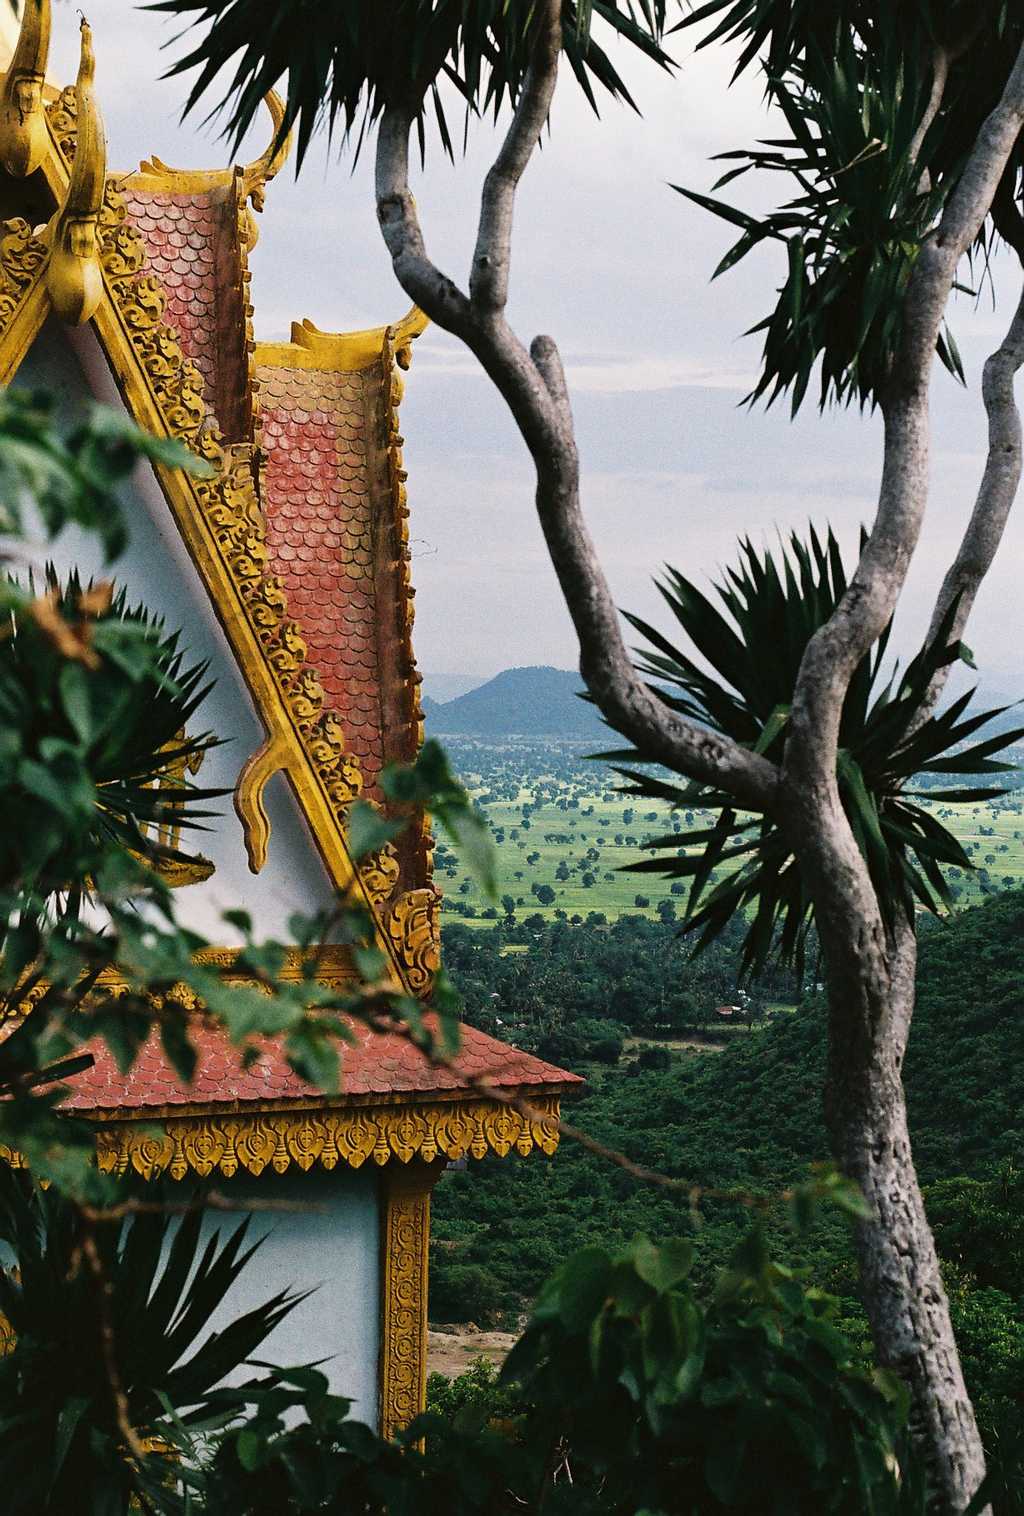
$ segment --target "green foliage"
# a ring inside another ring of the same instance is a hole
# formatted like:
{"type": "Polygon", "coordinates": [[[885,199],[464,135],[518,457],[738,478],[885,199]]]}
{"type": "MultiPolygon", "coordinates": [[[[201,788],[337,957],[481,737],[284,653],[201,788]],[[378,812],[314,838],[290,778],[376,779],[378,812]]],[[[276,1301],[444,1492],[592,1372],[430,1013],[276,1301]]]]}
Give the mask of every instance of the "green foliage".
{"type": "MultiPolygon", "coordinates": [[[[529,0],[395,0],[384,7],[373,0],[340,0],[328,10],[318,7],[313,25],[306,0],[160,0],[150,6],[208,30],[193,50],[176,62],[171,73],[200,69],[185,108],[190,110],[215,84],[222,67],[230,67],[233,93],[227,112],[227,130],[236,144],[255,116],[265,93],[287,75],[287,108],[283,132],[297,123],[297,154],[300,165],[314,130],[322,121],[349,134],[362,116],[359,138],[387,105],[407,106],[415,114],[424,143],[426,111],[433,111],[441,144],[450,154],[452,145],[441,86],[451,82],[466,102],[467,115],[500,108],[505,101],[516,102],[530,58],[539,9],[529,0]]],[[[666,12],[665,0],[563,0],[563,48],[586,98],[596,108],[595,86],[632,105],[630,93],[605,49],[590,35],[595,16],[616,41],[621,38],[664,67],[668,63],[659,45],[666,12]]]]}
{"type": "MultiPolygon", "coordinates": [[[[784,246],[788,270],[774,311],[752,329],[765,332],[761,375],[748,400],[789,394],[794,415],[820,362],[820,402],[874,404],[889,379],[902,335],[902,302],[917,255],[943,203],[943,188],[921,187],[921,172],[913,148],[916,129],[927,100],[927,77],[906,69],[903,58],[890,49],[860,57],[848,32],[828,58],[805,63],[793,78],[770,78],[767,91],[793,135],[780,146],[747,148],[718,156],[740,162],[719,180],[719,185],[751,169],[788,174],[803,192],[761,219],[711,197],[681,188],[685,197],[742,230],[739,239],[720,261],[714,277],[728,270],[766,239],[784,246]]],[[[949,334],[937,351],[961,380],[964,375],[949,334]]]]}
{"type": "Polygon", "coordinates": [[[425,741],[413,765],[390,765],[381,775],[381,785],[386,795],[407,813],[427,809],[451,841],[488,900],[497,901],[496,854],[486,821],[452,771],[447,755],[439,743],[433,739],[425,741]]]}
{"type": "Polygon", "coordinates": [[[124,589],[111,597],[110,586],[82,588],[75,574],[62,586],[50,571],[44,596],[25,599],[13,614],[13,631],[0,642],[0,812],[18,813],[18,823],[0,833],[0,890],[16,887],[41,899],[63,891],[77,904],[83,872],[92,872],[112,847],[130,849],[152,863],[185,857],[177,848],[160,842],[160,833],[199,827],[210,812],[201,807],[222,792],[199,788],[186,777],[186,767],[196,767],[215,740],[210,733],[185,735],[185,730],[208,691],[205,665],[187,666],[178,633],[170,634],[141,607],[129,607],[124,589]]]}
{"type": "Polygon", "coordinates": [[[457,1428],[467,1425],[486,1425],[498,1419],[505,1421],[523,1411],[522,1402],[513,1387],[501,1381],[498,1369],[484,1357],[477,1357],[463,1373],[451,1379],[440,1373],[429,1374],[427,1384],[427,1414],[457,1428]]]}
{"type": "Polygon", "coordinates": [[[1018,1277],[1015,1297],[991,1287],[978,1288],[955,1269],[947,1266],[943,1271],[958,1343],[974,1407],[984,1437],[989,1467],[988,1492],[998,1516],[1019,1516],[1024,1509],[1024,1318],[1018,1277]]]}
{"type": "MultiPolygon", "coordinates": [[[[262,1382],[208,1396],[209,1411],[228,1420],[205,1458],[195,1442],[203,1421],[171,1428],[182,1459],[181,1480],[198,1510],[248,1516],[328,1512],[338,1516],[543,1511],[554,1516],[630,1516],[643,1509],[688,1516],[693,1512],[880,1513],[923,1511],[922,1491],[904,1447],[906,1397],[898,1386],[859,1367],[832,1321],[833,1303],[770,1262],[757,1230],[746,1237],[711,1303],[701,1304],[688,1281],[693,1248],[684,1241],[655,1246],[640,1236],[618,1254],[595,1247],[572,1256],[551,1280],[499,1379],[482,1363],[453,1384],[431,1383],[431,1410],[390,1445],[348,1418],[348,1402],[329,1394],[324,1377],[312,1369],[276,1371],[262,1382]]],[[[181,1509],[166,1496],[163,1511],[181,1509]]]]}
{"type": "Polygon", "coordinates": [[[129,475],[141,456],[202,477],[210,473],[210,465],[195,456],[179,441],[151,436],[137,428],[124,414],[98,405],[91,407],[85,422],[64,439],[55,431],[53,397],[8,388],[0,397],[0,536],[20,536],[25,526],[25,506],[31,503],[51,539],[69,522],[98,534],[110,561],[123,550],[127,536],[121,512],[112,507],[112,490],[129,475]]]}
{"type": "Polygon", "coordinates": [[[0,1239],[8,1255],[0,1275],[0,1308],[14,1338],[0,1361],[0,1475],[10,1516],[65,1516],[72,1512],[127,1514],[133,1496],[153,1498],[166,1485],[171,1468],[159,1451],[139,1465],[128,1454],[115,1396],[123,1394],[123,1414],[140,1438],[165,1443],[180,1412],[186,1425],[208,1418],[213,1388],[254,1353],[262,1341],[300,1298],[283,1292],[232,1321],[221,1333],[210,1333],[206,1325],[255,1249],[246,1246],[246,1221],[225,1241],[200,1239],[201,1213],[189,1212],[178,1225],[162,1214],[137,1214],[122,1223],[92,1223],[54,1191],[46,1192],[6,1167],[0,1168],[0,1239]]]}
{"type": "MultiPolygon", "coordinates": [[[[910,1126],[928,1210],[947,1271],[954,1323],[988,1453],[1005,1471],[999,1516],[1022,1516],[1024,1502],[1019,1433],[1024,1420],[1020,1388],[1024,1373],[1020,1187],[1014,1166],[1024,1140],[1024,892],[1015,891],[921,930],[918,1001],[905,1067],[910,1126]]],[[[720,1053],[677,1053],[666,1071],[588,1069],[589,1087],[566,1110],[567,1119],[640,1164],[715,1188],[774,1195],[803,1177],[828,1146],[820,1108],[826,1056],[823,1007],[813,1002],[731,1039],[720,1053]]],[[[482,1161],[467,1172],[445,1174],[432,1197],[432,1289],[450,1268],[477,1265],[496,1281],[500,1310],[513,1313],[575,1249],[625,1249],[636,1231],[661,1238],[679,1232],[679,1197],[654,1186],[642,1186],[567,1140],[553,1162],[482,1161]]],[[[794,1235],[777,1212],[767,1219],[772,1255],[840,1299],[839,1321],[848,1339],[870,1352],[848,1226],[827,1207],[807,1231],[794,1235]]],[[[580,927],[549,933],[538,951],[538,987],[575,1015],[570,965],[579,964],[580,998],[587,1003],[586,963],[598,953],[604,974],[614,972],[616,945],[580,927]],[[547,956],[566,973],[544,972],[547,956]]],[[[706,1299],[748,1225],[747,1211],[737,1204],[705,1198],[693,1225],[695,1289],[706,1299]]],[[[647,993],[656,1006],[670,970],[654,939],[671,935],[654,924],[637,921],[636,961],[620,947],[622,970],[643,1001],[642,960],[647,956],[647,993]]],[[[459,975],[483,986],[523,960],[501,956],[500,944],[479,933],[459,975]]]]}
{"type": "Polygon", "coordinates": [[[472,1322],[489,1327],[499,1313],[503,1292],[498,1281],[490,1271],[478,1264],[462,1264],[455,1262],[431,1280],[430,1307],[434,1319],[443,1322],[472,1322]]]}
{"type": "Polygon", "coordinates": [[[518,1386],[531,1408],[530,1426],[543,1427],[552,1448],[564,1443],[575,1491],[565,1510],[782,1513],[923,1511],[923,1491],[901,1454],[907,1399],[897,1384],[866,1374],[831,1321],[833,1304],[770,1263],[760,1231],[754,1229],[738,1250],[711,1303],[703,1307],[688,1282],[693,1249],[686,1241],[656,1246],[641,1236],[618,1255],[597,1247],[578,1253],[563,1266],[541,1294],[531,1322],[504,1367],[503,1379],[518,1386]]]}
{"type": "MultiPolygon", "coordinates": [[[[363,982],[331,990],[316,979],[316,949],[326,933],[349,948],[364,980],[379,980],[382,965],[369,912],[345,899],[327,919],[294,917],[287,925],[290,942],[255,942],[245,911],[227,912],[226,924],[244,939],[237,964],[252,982],[229,985],[216,965],[195,961],[206,940],[177,926],[171,892],[149,863],[179,857],[174,833],[202,818],[201,803],[212,797],[183,776],[211,739],[180,735],[203,696],[203,669],[187,667],[177,639],[102,583],[83,588],[74,579],[41,595],[7,580],[2,605],[9,627],[0,645],[0,1008],[7,1015],[33,1003],[0,1047],[0,1142],[23,1155],[37,1176],[80,1198],[103,1204],[116,1193],[113,1179],[95,1170],[93,1133],[61,1112],[61,1083],[90,1062],[81,1045],[100,1036],[125,1072],[155,1026],[170,1064],[188,1081],[196,1062],[185,1007],[195,996],[250,1061],[260,1035],[277,1035],[295,1071],[326,1090],[338,1087],[340,1046],[353,1039],[348,1018],[367,1015],[363,982]],[[298,979],[279,979],[289,944],[306,950],[298,979]],[[79,913],[85,894],[98,909],[79,913]]],[[[69,522],[102,532],[111,553],[126,540],[114,487],[142,457],[205,471],[183,448],[142,434],[124,417],[97,407],[67,441],[58,437],[49,401],[12,395],[0,402],[0,480],[7,489],[5,525],[15,534],[39,522],[53,535],[69,522]]],[[[478,862],[488,857],[473,810],[439,750],[431,749],[407,776],[396,770],[387,782],[411,798],[399,820],[404,824],[435,798],[453,833],[469,837],[478,862]]],[[[428,1028],[415,998],[389,994],[385,1005],[425,1052],[458,1046],[451,997],[441,983],[437,999],[439,1030],[428,1028]]]]}
{"type": "MultiPolygon", "coordinates": [[[[954,835],[917,799],[909,786],[918,774],[989,774],[1013,768],[991,757],[1024,735],[1022,727],[965,747],[964,742],[1001,711],[965,716],[973,690],[920,722],[916,718],[936,670],[969,654],[960,643],[949,643],[953,606],[933,642],[882,684],[890,628],[853,674],[841,717],[837,776],[842,804],[868,868],[884,918],[914,920],[918,902],[933,912],[953,903],[941,867],[973,867],[954,835]]],[[[743,562],[716,588],[731,622],[689,581],[673,569],[659,588],[680,627],[711,669],[710,674],[648,623],[634,616],[628,619],[653,644],[640,669],[659,681],[656,693],[673,709],[782,764],[791,704],[801,662],[812,635],[828,621],[846,591],[847,580],[837,542],[830,531],[823,544],[812,529],[808,546],[793,535],[776,558],[742,542],[743,562]]],[[[703,806],[719,810],[716,822],[706,829],[648,839],[644,846],[660,855],[629,865],[631,871],[692,879],[684,928],[697,934],[697,951],[735,916],[749,910],[752,916],[743,951],[743,968],[756,971],[776,948],[784,961],[802,962],[812,903],[789,839],[775,818],[739,815],[728,795],[696,782],[679,785],[621,768],[630,785],[625,792],[664,799],[681,809],[703,806]],[[737,864],[716,884],[710,877],[719,864],[737,864]],[[701,844],[695,855],[679,845],[701,844]]],[[[993,790],[958,788],[930,793],[932,799],[966,803],[998,793],[993,790]]],[[[603,756],[656,762],[638,749],[603,756]]]]}
{"type": "Polygon", "coordinates": [[[994,1177],[970,1178],[963,1175],[941,1179],[928,1186],[925,1196],[929,1219],[941,1256],[978,1285],[1019,1297],[1024,1279],[1024,1178],[1010,1162],[994,1177]]]}
{"type": "MultiPolygon", "coordinates": [[[[752,169],[782,176],[796,186],[796,196],[762,218],[689,189],[680,192],[741,231],[715,272],[725,272],[766,239],[785,248],[786,276],[773,311],[751,330],[765,332],[762,373],[750,399],[789,393],[796,412],[819,363],[820,402],[873,404],[882,398],[896,362],[903,331],[903,299],[920,249],[935,227],[988,112],[998,99],[1023,36],[1019,16],[1001,0],[941,4],[920,0],[894,7],[871,0],[709,0],[680,24],[714,23],[701,46],[727,37],[742,44],[737,73],[766,53],[767,95],[785,119],[788,136],[718,155],[732,164],[715,189],[752,169]],[[949,72],[939,110],[920,144],[916,139],[927,108],[937,48],[942,47],[949,72]]],[[[993,209],[993,226],[1017,239],[1019,215],[1012,209],[1021,160],[1019,151],[1012,155],[993,209]]],[[[948,329],[938,340],[938,357],[962,381],[962,364],[948,329]]],[[[987,224],[978,241],[986,260],[993,233],[987,224]]]]}

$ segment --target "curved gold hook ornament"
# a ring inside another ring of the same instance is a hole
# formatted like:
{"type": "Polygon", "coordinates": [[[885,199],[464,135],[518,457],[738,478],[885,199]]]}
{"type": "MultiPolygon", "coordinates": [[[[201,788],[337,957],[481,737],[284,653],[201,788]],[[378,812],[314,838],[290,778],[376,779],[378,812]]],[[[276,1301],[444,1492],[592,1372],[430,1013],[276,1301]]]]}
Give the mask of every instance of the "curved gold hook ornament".
{"type": "Polygon", "coordinates": [[[245,207],[243,241],[246,250],[251,250],[258,238],[258,225],[252,211],[263,212],[266,184],[277,175],[289,157],[292,140],[291,130],[281,141],[280,135],[286,112],[285,103],[273,89],[262,98],[271,117],[273,130],[270,142],[264,152],[249,164],[233,169],[197,170],[174,168],[155,155],[141,162],[139,173],[153,188],[156,181],[162,181],[158,187],[171,192],[207,192],[227,188],[234,178],[238,186],[239,204],[245,207]]]}
{"type": "Polygon", "coordinates": [[[105,292],[97,245],[97,221],[102,208],[106,178],[106,148],[104,132],[93,90],[95,62],[90,28],[83,17],[81,35],[81,59],[76,87],[77,109],[77,141],[66,200],[47,228],[51,251],[46,277],[47,288],[55,314],[70,325],[82,325],[93,316],[105,292]]]}
{"type": "Polygon", "coordinates": [[[234,807],[242,826],[250,871],[255,874],[260,872],[265,864],[271,831],[271,825],[264,801],[264,791],[270,779],[286,765],[288,754],[287,745],[278,733],[267,739],[246,761],[237,779],[234,795],[234,807]]]}
{"type": "Polygon", "coordinates": [[[283,168],[290,154],[293,134],[290,130],[281,140],[281,133],[286,111],[285,103],[275,90],[270,90],[264,97],[264,102],[272,118],[273,132],[270,143],[263,154],[242,170],[242,181],[246,198],[251,198],[254,209],[259,212],[263,209],[265,187],[283,168]]]}
{"type": "Polygon", "coordinates": [[[0,161],[10,175],[22,178],[34,172],[42,163],[50,144],[43,95],[51,32],[51,0],[24,0],[18,41],[4,81],[0,105],[0,161]]]}
{"type": "Polygon", "coordinates": [[[291,130],[281,140],[281,131],[285,116],[285,103],[275,90],[269,90],[263,99],[272,118],[273,132],[269,145],[261,156],[243,168],[241,177],[242,199],[246,206],[246,249],[251,250],[258,240],[259,229],[253,213],[262,213],[265,203],[265,190],[267,183],[275,177],[287,160],[291,152],[292,136],[291,130]]]}

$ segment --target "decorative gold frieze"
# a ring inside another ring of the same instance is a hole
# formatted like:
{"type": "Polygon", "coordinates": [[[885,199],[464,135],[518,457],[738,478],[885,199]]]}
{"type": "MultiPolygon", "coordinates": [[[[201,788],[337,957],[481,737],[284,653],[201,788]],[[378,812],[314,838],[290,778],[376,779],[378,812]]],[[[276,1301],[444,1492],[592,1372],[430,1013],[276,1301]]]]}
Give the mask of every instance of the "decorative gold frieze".
{"type": "Polygon", "coordinates": [[[156,156],[141,162],[138,172],[127,177],[126,183],[148,192],[203,194],[224,190],[235,180],[239,192],[239,203],[242,210],[242,247],[250,251],[258,239],[258,227],[252,212],[263,212],[266,186],[284,166],[291,151],[292,132],[280,140],[285,114],[285,103],[273,89],[264,96],[264,102],[271,117],[272,137],[265,151],[251,163],[240,167],[210,170],[180,169],[169,166],[156,156]]]}
{"type": "Polygon", "coordinates": [[[400,321],[391,326],[382,326],[345,333],[323,332],[308,318],[292,323],[289,343],[258,343],[257,362],[262,365],[305,368],[344,373],[358,372],[378,362],[389,339],[408,357],[411,352],[411,343],[428,326],[428,318],[414,306],[400,321]]]}
{"type": "MultiPolygon", "coordinates": [[[[295,947],[287,948],[278,975],[279,981],[293,983],[306,979],[311,965],[315,965],[316,983],[348,991],[353,986],[355,975],[349,948],[339,944],[328,943],[306,950],[295,947]]],[[[193,957],[197,965],[217,970],[227,984],[254,984],[253,976],[238,965],[240,950],[235,948],[211,948],[202,949],[193,957]]],[[[150,996],[151,1003],[157,1010],[169,1004],[191,1012],[204,1009],[195,993],[187,985],[177,984],[162,996],[150,996]]],[[[95,995],[117,998],[129,991],[127,981],[114,970],[104,970],[96,979],[95,995]]],[[[37,982],[20,1001],[7,1005],[0,1020],[29,1013],[46,995],[47,985],[37,982]]]]}
{"type": "Polygon", "coordinates": [[[47,256],[46,246],[33,232],[27,221],[20,217],[0,222],[0,338],[2,338],[19,306],[25,291],[39,273],[47,256]]]}
{"type": "MultiPolygon", "coordinates": [[[[204,400],[202,375],[183,352],[176,331],[164,321],[165,296],[159,280],[147,271],[145,244],[128,220],[117,180],[108,181],[99,218],[99,251],[109,302],[103,300],[93,319],[133,415],[143,425],[181,439],[212,468],[209,479],[197,479],[157,466],[157,472],[184,540],[211,594],[280,762],[270,763],[266,747],[254,758],[239,796],[254,865],[266,854],[267,830],[261,792],[274,773],[283,769],[296,792],[335,887],[352,887],[354,875],[345,840],[345,812],[363,785],[358,761],[346,751],[341,720],[323,707],[324,696],[297,624],[289,618],[283,586],[271,572],[260,498],[262,454],[253,442],[226,446],[204,400]]],[[[371,336],[387,387],[384,407],[387,453],[401,542],[403,594],[408,587],[406,507],[397,414],[402,382],[396,370],[408,361],[411,342],[427,321],[415,310],[397,324],[340,343],[359,359],[371,336]]],[[[9,235],[0,251],[0,369],[9,377],[44,315],[42,288],[30,298],[40,307],[36,323],[23,288],[40,253],[25,222],[4,228],[9,235]],[[19,316],[17,340],[1,341],[6,316],[19,316]]],[[[431,927],[431,911],[403,904],[379,939],[392,955],[396,971],[412,964],[417,994],[429,988],[436,956],[436,933],[431,927]]],[[[67,89],[48,106],[49,129],[57,148],[45,164],[48,183],[60,195],[60,157],[73,165],[78,154],[78,98],[67,89]]],[[[288,354],[315,367],[338,357],[337,344],[307,325],[288,354]]],[[[410,719],[418,730],[420,718],[410,640],[411,606],[403,605],[401,673],[409,680],[410,719]]],[[[368,902],[378,907],[389,897],[386,868],[355,879],[368,902]]],[[[245,232],[241,220],[250,186],[242,171],[234,171],[245,303],[245,232]]],[[[429,836],[424,829],[421,862],[429,863],[429,836]]]]}
{"type": "Polygon", "coordinates": [[[375,907],[380,907],[386,904],[392,895],[399,878],[400,865],[396,850],[392,843],[386,843],[381,849],[364,860],[360,866],[360,873],[365,889],[375,907]]]}
{"type": "Polygon", "coordinates": [[[229,1177],[241,1169],[256,1176],[268,1169],[282,1174],[292,1167],[333,1169],[340,1164],[359,1169],[367,1160],[382,1167],[396,1161],[403,1166],[416,1159],[423,1163],[516,1152],[526,1156],[536,1148],[550,1156],[558,1145],[558,1098],[547,1094],[535,1100],[540,1119],[529,1120],[507,1106],[477,1100],[282,1111],[236,1112],[183,1117],[138,1111],[135,1120],[105,1120],[97,1124],[97,1163],[103,1172],[122,1174],[131,1171],[148,1180],[163,1172],[178,1180],[191,1173],[204,1177],[217,1173],[229,1177]]]}
{"type": "MultiPolygon", "coordinates": [[[[269,554],[257,490],[258,457],[252,444],[224,446],[204,404],[202,376],[182,351],[175,331],[162,321],[165,299],[157,279],[144,273],[145,251],[139,236],[126,222],[122,198],[108,185],[101,239],[103,262],[119,313],[168,429],[211,465],[211,477],[190,481],[203,519],[213,537],[287,714],[275,727],[274,743],[260,750],[259,763],[248,764],[239,808],[250,830],[251,859],[256,866],[265,858],[267,828],[261,792],[272,774],[285,766],[301,792],[301,776],[296,776],[294,750],[284,737],[290,725],[298,734],[341,826],[346,808],[363,783],[355,758],[345,752],[342,728],[335,714],[323,711],[323,692],[315,673],[306,662],[306,646],[296,623],[288,617],[285,594],[279,580],[268,572],[269,554]]],[[[201,553],[201,541],[184,521],[185,537],[194,553],[201,553]]]]}

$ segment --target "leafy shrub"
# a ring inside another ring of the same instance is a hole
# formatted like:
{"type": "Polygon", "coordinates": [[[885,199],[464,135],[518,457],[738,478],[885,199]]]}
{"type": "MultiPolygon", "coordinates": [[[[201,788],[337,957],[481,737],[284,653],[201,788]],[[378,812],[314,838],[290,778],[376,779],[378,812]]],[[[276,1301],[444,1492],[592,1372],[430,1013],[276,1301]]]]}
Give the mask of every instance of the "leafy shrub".
{"type": "Polygon", "coordinates": [[[450,1261],[447,1254],[435,1251],[432,1258],[429,1300],[430,1315],[434,1321],[458,1323],[471,1321],[482,1325],[491,1324],[501,1305],[501,1290],[492,1273],[480,1265],[450,1261]]]}
{"type": "Polygon", "coordinates": [[[667,1048],[659,1047],[646,1047],[640,1050],[637,1061],[643,1070],[663,1072],[669,1069],[671,1065],[671,1054],[667,1048]]]}
{"type": "Polygon", "coordinates": [[[204,1420],[217,1396],[214,1387],[248,1358],[299,1298],[282,1292],[212,1335],[205,1326],[255,1249],[245,1246],[248,1222],[243,1222],[226,1242],[200,1243],[201,1212],[191,1212],[177,1225],[165,1215],[149,1213],[90,1229],[71,1202],[0,1166],[0,1238],[14,1267],[0,1271],[0,1307],[12,1337],[0,1362],[0,1477],[8,1516],[70,1516],[77,1512],[122,1516],[165,1495],[169,1465],[159,1452],[138,1465],[131,1456],[119,1421],[112,1380],[115,1374],[124,1398],[124,1413],[141,1440],[158,1448],[168,1446],[180,1411],[186,1424],[204,1420]]]}

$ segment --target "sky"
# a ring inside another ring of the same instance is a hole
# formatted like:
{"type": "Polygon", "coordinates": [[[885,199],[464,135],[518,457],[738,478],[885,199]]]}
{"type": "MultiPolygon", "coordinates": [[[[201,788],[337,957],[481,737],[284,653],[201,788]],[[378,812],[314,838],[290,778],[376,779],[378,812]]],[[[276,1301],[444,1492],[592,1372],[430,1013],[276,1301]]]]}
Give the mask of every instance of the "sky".
{"type": "MultiPolygon", "coordinates": [[[[859,523],[870,521],[880,467],[881,423],[849,411],[820,415],[812,405],[792,423],[786,408],[750,410],[739,405],[758,370],[758,340],[741,334],[769,310],[784,273],[777,254],[766,253],[711,284],[710,275],[730,240],[730,229],[673,192],[672,183],[707,191],[718,175],[710,156],[771,133],[755,77],[730,85],[731,57],[722,49],[698,53],[687,35],[672,40],[679,68],[672,77],[619,49],[614,53],[643,114],[607,102],[597,120],[565,70],[556,99],[549,137],[529,167],[517,200],[509,318],[525,340],[545,331],[558,341],[568,371],[582,459],[584,509],[618,604],[669,627],[652,579],[667,562],[701,583],[734,558],[739,537],[770,544],[778,532],[831,523],[852,555],[859,523]]],[[[510,665],[577,663],[577,648],[535,517],[528,457],[502,402],[470,355],[445,333],[430,328],[417,342],[402,409],[417,597],[416,648],[427,682],[446,674],[477,682],[510,665]]],[[[375,225],[371,162],[322,141],[312,148],[298,180],[289,166],[268,189],[259,242],[251,258],[257,338],[280,339],[304,316],[330,332],[393,321],[408,308],[375,225]]],[[[175,166],[215,167],[228,161],[226,146],[198,114],[182,124],[183,82],[159,77],[184,48],[173,41],[178,24],[118,0],[87,0],[112,169],[129,169],[153,153],[175,166]]],[[[999,280],[1000,307],[960,296],[951,316],[969,379],[966,393],[937,368],[933,393],[932,496],[897,628],[898,642],[910,649],[927,624],[932,599],[970,511],[983,463],[985,421],[980,392],[981,365],[1008,323],[1017,294],[1006,276],[999,280]]],[[[451,164],[436,150],[413,185],[432,258],[463,284],[472,249],[479,187],[498,140],[490,122],[473,126],[467,153],[451,164]]],[[[1016,516],[978,603],[968,638],[991,688],[1021,694],[1019,582],[1024,520],[1016,516]]],[[[52,76],[73,81],[77,62],[77,10],[66,0],[55,0],[52,76]]],[[[746,209],[758,210],[775,186],[735,188],[746,209]]],[[[265,120],[239,155],[254,158],[268,140],[265,120]]]]}

